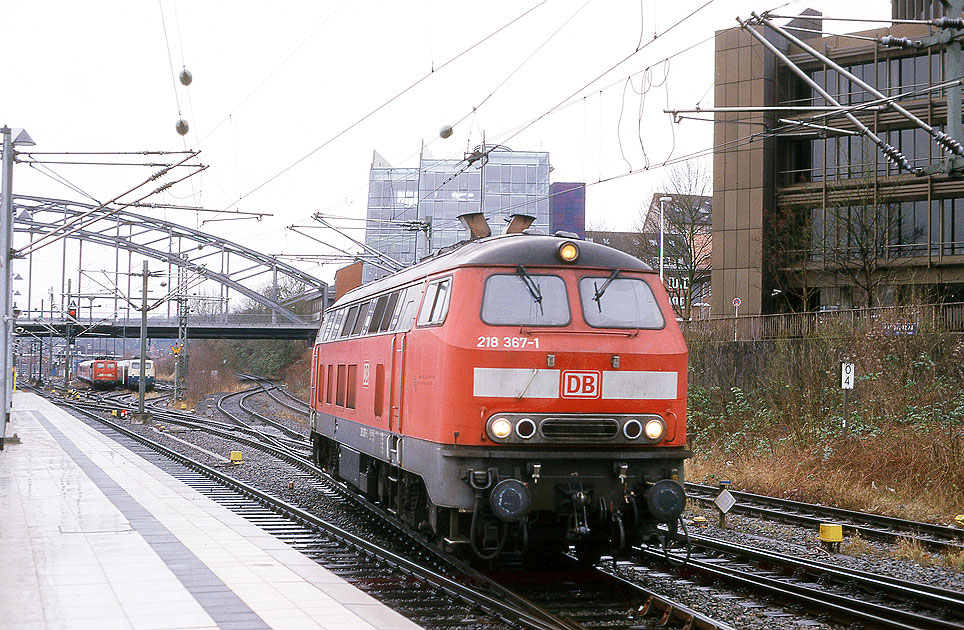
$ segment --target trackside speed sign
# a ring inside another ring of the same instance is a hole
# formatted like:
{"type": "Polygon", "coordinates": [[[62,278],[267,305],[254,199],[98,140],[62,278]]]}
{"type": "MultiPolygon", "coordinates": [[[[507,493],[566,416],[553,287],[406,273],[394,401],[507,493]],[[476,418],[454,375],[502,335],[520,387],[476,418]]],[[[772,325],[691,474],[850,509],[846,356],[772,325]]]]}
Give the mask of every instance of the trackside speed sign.
{"type": "Polygon", "coordinates": [[[841,363],[841,382],[840,387],[843,389],[854,389],[855,377],[855,364],[851,363],[841,363]]]}

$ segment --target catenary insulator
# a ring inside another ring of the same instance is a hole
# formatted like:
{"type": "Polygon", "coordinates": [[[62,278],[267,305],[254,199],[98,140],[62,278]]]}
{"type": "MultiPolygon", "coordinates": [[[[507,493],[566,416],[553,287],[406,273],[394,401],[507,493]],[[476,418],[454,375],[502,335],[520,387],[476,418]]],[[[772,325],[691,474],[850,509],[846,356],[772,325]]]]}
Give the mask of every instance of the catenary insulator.
{"type": "Polygon", "coordinates": [[[444,139],[448,138],[453,135],[453,127],[450,125],[444,125],[439,132],[439,136],[444,139]]]}
{"type": "Polygon", "coordinates": [[[940,28],[964,28],[964,18],[956,17],[944,17],[932,20],[932,24],[940,28]]]}
{"type": "Polygon", "coordinates": [[[180,71],[179,77],[180,83],[185,86],[192,84],[193,78],[192,73],[185,68],[180,71]]]}
{"type": "Polygon", "coordinates": [[[919,48],[921,44],[919,41],[914,41],[904,37],[896,37],[887,35],[879,39],[879,43],[885,47],[908,48],[919,48]]]}
{"type": "Polygon", "coordinates": [[[182,118],[177,121],[176,126],[176,130],[179,135],[183,136],[187,134],[189,130],[189,126],[187,121],[182,118]]]}

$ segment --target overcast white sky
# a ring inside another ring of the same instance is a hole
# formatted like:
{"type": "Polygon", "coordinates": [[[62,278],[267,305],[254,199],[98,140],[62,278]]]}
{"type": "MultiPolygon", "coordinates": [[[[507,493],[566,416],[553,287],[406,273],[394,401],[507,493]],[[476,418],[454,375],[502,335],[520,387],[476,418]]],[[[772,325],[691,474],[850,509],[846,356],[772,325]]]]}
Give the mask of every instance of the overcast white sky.
{"type": "MultiPolygon", "coordinates": [[[[587,181],[587,223],[616,229],[631,229],[645,198],[662,184],[661,162],[711,147],[711,124],[689,121],[673,126],[663,107],[712,106],[712,32],[734,26],[736,17],[780,6],[785,0],[716,0],[678,27],[666,31],[705,1],[668,2],[616,0],[487,0],[483,2],[358,0],[336,1],[76,1],[6,2],[0,31],[6,46],[0,57],[4,87],[0,101],[0,124],[28,129],[40,151],[125,151],[198,148],[209,171],[155,198],[160,202],[271,213],[267,219],[208,223],[201,228],[272,254],[319,252],[320,247],[285,229],[290,224],[307,224],[313,211],[363,218],[373,149],[397,166],[416,166],[422,141],[435,157],[459,157],[482,138],[521,150],[548,150],[553,168],[552,181],[587,181]],[[432,76],[332,142],[363,116],[430,72],[432,76]],[[443,64],[534,6],[532,12],[449,65],[443,64]],[[185,65],[195,77],[190,87],[174,86],[174,75],[185,65]],[[184,140],[174,132],[179,109],[192,128],[184,140]],[[451,139],[438,139],[438,128],[462,120],[451,139]],[[571,106],[545,115],[575,93],[571,106]],[[666,64],[661,60],[708,39],[666,64]],[[628,171],[643,168],[648,158],[651,170],[623,177],[628,171]]],[[[146,178],[150,169],[61,166],[52,168],[97,199],[106,200],[146,178]]],[[[797,13],[808,5],[839,17],[888,18],[890,2],[790,2],[780,13],[797,13]]],[[[22,164],[16,170],[14,192],[80,200],[81,196],[22,164]]],[[[211,214],[169,211],[165,218],[194,227],[211,214]]],[[[839,33],[855,30],[858,25],[827,22],[824,27],[839,33]]],[[[305,267],[329,281],[335,267],[305,267]]],[[[59,247],[42,251],[50,259],[59,257],[59,247]]],[[[318,237],[343,245],[337,237],[318,232],[318,237]]]]}

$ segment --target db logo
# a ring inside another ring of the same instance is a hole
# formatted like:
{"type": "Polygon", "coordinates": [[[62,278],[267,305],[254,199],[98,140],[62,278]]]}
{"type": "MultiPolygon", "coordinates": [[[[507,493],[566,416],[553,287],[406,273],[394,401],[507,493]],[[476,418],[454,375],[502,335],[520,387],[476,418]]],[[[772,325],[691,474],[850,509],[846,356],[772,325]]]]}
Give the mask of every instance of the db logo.
{"type": "Polygon", "coordinates": [[[562,376],[562,397],[567,398],[596,398],[600,397],[600,387],[601,373],[597,371],[563,371],[562,376]]]}

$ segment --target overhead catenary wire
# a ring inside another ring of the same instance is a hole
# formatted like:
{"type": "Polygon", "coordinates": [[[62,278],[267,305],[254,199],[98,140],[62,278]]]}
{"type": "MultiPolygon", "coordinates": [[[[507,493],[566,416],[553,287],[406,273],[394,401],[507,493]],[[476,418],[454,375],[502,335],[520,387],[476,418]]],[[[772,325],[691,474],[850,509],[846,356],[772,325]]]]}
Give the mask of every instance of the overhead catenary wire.
{"type": "Polygon", "coordinates": [[[187,156],[178,164],[162,169],[147,179],[106,202],[101,203],[96,207],[80,214],[30,244],[16,252],[16,256],[25,256],[81,229],[92,223],[116,213],[133,203],[141,201],[173,185],[206,169],[206,167],[192,171],[187,175],[177,180],[163,184],[159,187],[138,199],[115,208],[108,208],[109,205],[118,202],[120,198],[162,177],[175,168],[195,157],[196,153],[187,156]]]}
{"type": "Polygon", "coordinates": [[[548,0],[540,0],[538,3],[475,43],[464,49],[443,63],[437,68],[433,68],[426,74],[416,80],[381,104],[372,109],[354,122],[273,175],[245,193],[225,208],[230,208],[276,179],[350,131],[419,85],[439,71],[451,64],[527,16],[548,2],[548,0]]]}
{"type": "Polygon", "coordinates": [[[476,114],[477,110],[481,107],[502,87],[517,73],[541,50],[561,32],[592,0],[586,0],[583,4],[578,7],[566,20],[541,43],[486,96],[466,114],[451,125],[453,128],[458,126],[470,116],[476,114]]]}
{"type": "Polygon", "coordinates": [[[499,142],[507,143],[519,134],[555,111],[589,87],[646,48],[651,44],[675,29],[714,2],[716,0],[706,0],[705,2],[662,32],[657,34],[650,40],[605,70],[551,108],[504,139],[499,142]]]}
{"type": "Polygon", "coordinates": [[[163,0],[158,0],[158,5],[160,13],[162,26],[172,82],[173,90],[178,112],[179,118],[182,117],[182,113],[177,85],[177,80],[175,75],[168,34],[166,26],[166,21],[163,8],[163,0]]]}
{"type": "MultiPolygon", "coordinates": [[[[650,71],[651,67],[658,65],[688,52],[713,40],[715,35],[714,34],[695,42],[651,64],[642,70],[629,74],[628,77],[635,77],[643,73],[650,71]]],[[[579,103],[583,103],[584,107],[587,97],[595,95],[601,98],[603,91],[624,83],[625,79],[624,77],[609,84],[605,85],[597,91],[589,95],[581,95],[575,98],[570,97],[570,101],[556,108],[556,112],[562,110],[579,103]]],[[[541,114],[540,116],[503,132],[498,135],[504,135],[513,133],[516,129],[522,129],[531,125],[541,118],[545,117],[546,114],[541,114]]],[[[346,198],[356,198],[367,192],[367,186],[360,188],[352,193],[346,198]]],[[[599,115],[600,117],[600,128],[602,124],[602,111],[600,107],[599,115]]],[[[405,159],[409,159],[420,152],[416,151],[405,159]]],[[[472,109],[468,115],[474,114],[476,109],[472,109]]],[[[793,2],[787,2],[780,6],[785,6],[793,2]]],[[[602,149],[601,144],[598,151],[601,155],[602,149]]],[[[427,143],[426,146],[431,145],[434,140],[427,143]]],[[[602,175],[600,171],[598,178],[601,179],[602,175]]],[[[586,142],[582,143],[585,147],[586,142]]]]}

